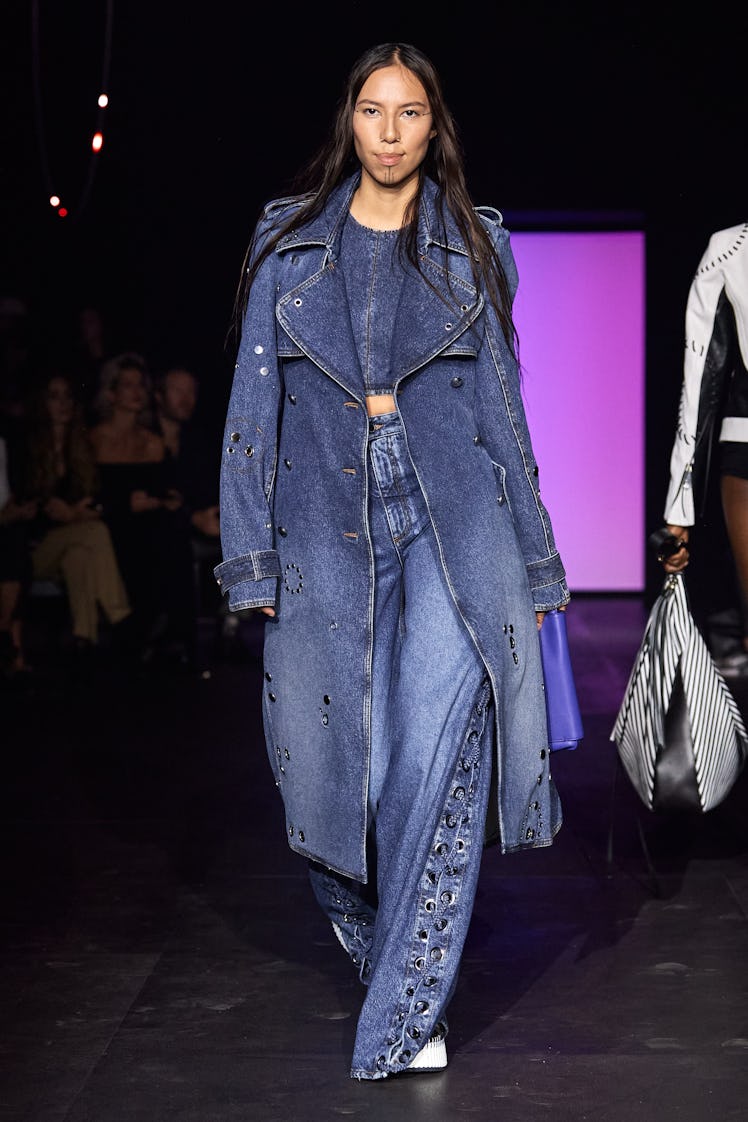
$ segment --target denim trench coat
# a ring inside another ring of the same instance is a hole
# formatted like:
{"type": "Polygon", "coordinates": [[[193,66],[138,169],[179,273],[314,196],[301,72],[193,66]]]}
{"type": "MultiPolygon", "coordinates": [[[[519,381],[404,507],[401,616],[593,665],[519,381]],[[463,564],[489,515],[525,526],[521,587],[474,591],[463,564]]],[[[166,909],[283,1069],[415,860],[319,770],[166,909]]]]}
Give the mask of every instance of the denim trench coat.
{"type": "MultiPolygon", "coordinates": [[[[222,561],[214,572],[232,611],[272,604],[278,613],[265,626],[263,710],[268,757],[284,804],[288,842],[296,852],[365,883],[373,601],[373,560],[368,531],[367,456],[368,419],[358,354],[349,319],[343,278],[336,266],[342,228],[359,175],[337,187],[322,214],[300,230],[283,237],[258,274],[248,300],[225,425],[220,490],[222,561]]],[[[522,404],[518,367],[490,304],[474,286],[466,250],[455,225],[437,219],[435,183],[425,179],[418,233],[418,253],[429,284],[408,264],[394,326],[391,370],[408,448],[430,510],[445,576],[456,606],[491,679],[495,701],[494,795],[490,812],[502,851],[550,844],[561,822],[561,808],[550,774],[545,707],[535,612],[559,607],[570,600],[564,570],[539,492],[538,473],[522,404]]],[[[477,209],[498,249],[513,295],[518,280],[507,233],[497,210],[477,209]]],[[[268,203],[258,226],[256,244],[288,217],[296,199],[268,203]]]]}

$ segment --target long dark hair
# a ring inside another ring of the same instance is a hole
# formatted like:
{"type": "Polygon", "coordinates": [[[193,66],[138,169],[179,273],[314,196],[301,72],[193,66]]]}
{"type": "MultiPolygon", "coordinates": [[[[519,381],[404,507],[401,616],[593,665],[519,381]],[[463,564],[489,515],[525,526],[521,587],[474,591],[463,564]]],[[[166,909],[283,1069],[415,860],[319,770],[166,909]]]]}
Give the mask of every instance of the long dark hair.
{"type": "Polygon", "coordinates": [[[437,205],[443,224],[445,212],[450,212],[471,254],[470,260],[475,286],[483,285],[496,312],[507,343],[517,354],[518,340],[511,314],[511,299],[505,273],[491,240],[476,213],[466,183],[464,159],[456,122],[445,101],[438,72],[432,62],[417,47],[402,43],[385,43],[369,49],[355,62],[348,76],[327,139],[294,180],[292,189],[298,196],[300,204],[289,220],[280,226],[257,253],[253,239],[247,250],[235,299],[232,328],[238,342],[250,290],[260,268],[282,236],[303,226],[321,213],[333,190],[359,167],[353,143],[353,114],[360,91],[372,72],[391,65],[402,65],[421,82],[429,102],[436,135],[430,142],[426,157],[419,169],[419,188],[407,208],[401,235],[408,260],[422,273],[417,250],[417,220],[425,175],[438,185],[437,205]]]}
{"type": "Polygon", "coordinates": [[[73,503],[96,493],[99,484],[98,471],[84,418],[83,408],[77,396],[73,379],[64,373],[53,371],[43,374],[32,388],[30,393],[25,424],[25,459],[23,473],[25,498],[46,499],[56,493],[60,481],[47,402],[48,393],[53,382],[58,381],[66,385],[73,400],[73,414],[63,436],[62,455],[65,467],[65,499],[73,503]]]}

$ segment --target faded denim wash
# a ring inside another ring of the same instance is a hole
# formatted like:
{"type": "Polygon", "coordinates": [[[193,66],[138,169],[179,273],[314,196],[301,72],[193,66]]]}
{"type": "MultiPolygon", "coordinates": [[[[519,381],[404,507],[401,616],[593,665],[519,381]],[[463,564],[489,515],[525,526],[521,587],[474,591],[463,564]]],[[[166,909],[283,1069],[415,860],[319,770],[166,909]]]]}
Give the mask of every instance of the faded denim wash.
{"type": "MultiPolygon", "coordinates": [[[[288,843],[301,854],[357,881],[365,882],[374,657],[375,561],[369,517],[368,428],[364,384],[338,259],[341,234],[358,175],[335,190],[322,213],[302,229],[282,238],[259,272],[249,297],[224,434],[221,482],[221,529],[224,561],[215,569],[232,609],[273,604],[278,615],[266,625],[263,709],[269,757],[284,805],[288,843]]],[[[424,276],[407,266],[393,329],[391,371],[404,438],[430,517],[437,554],[453,604],[489,678],[494,701],[492,739],[496,783],[490,813],[502,851],[549,844],[560,823],[560,806],[549,774],[545,709],[535,612],[563,605],[570,598],[548,515],[540,498],[538,470],[524,416],[517,364],[491,308],[474,286],[465,247],[450,218],[440,219],[436,184],[424,181],[418,244],[424,276]]],[[[497,211],[478,210],[515,290],[517,278],[507,233],[497,211]]],[[[299,204],[285,199],[268,206],[258,232],[259,242],[299,204]]]]}
{"type": "Polygon", "coordinates": [[[490,683],[484,667],[453,602],[445,580],[428,511],[407,453],[399,419],[396,413],[369,422],[370,525],[375,561],[374,655],[372,701],[372,748],[369,787],[369,849],[376,868],[375,892],[315,864],[309,869],[315,896],[336,926],[367,990],[358,1023],[351,1075],[363,1079],[377,1079],[403,1070],[439,1024],[447,1028],[446,1008],[457,978],[462,949],[470,919],[483,846],[491,760],[490,683]]]}

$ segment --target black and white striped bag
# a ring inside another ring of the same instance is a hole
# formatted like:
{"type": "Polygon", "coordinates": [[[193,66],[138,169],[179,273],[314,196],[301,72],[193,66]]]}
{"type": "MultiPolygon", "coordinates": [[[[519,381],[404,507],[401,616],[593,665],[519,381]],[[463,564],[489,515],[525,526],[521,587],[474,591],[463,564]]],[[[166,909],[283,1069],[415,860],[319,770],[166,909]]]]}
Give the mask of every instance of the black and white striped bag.
{"type": "Polygon", "coordinates": [[[610,739],[615,742],[621,763],[642,801],[650,810],[683,810],[710,811],[726,797],[739,775],[748,755],[748,736],[740,711],[692,616],[682,574],[669,575],[652,608],[610,739]]]}

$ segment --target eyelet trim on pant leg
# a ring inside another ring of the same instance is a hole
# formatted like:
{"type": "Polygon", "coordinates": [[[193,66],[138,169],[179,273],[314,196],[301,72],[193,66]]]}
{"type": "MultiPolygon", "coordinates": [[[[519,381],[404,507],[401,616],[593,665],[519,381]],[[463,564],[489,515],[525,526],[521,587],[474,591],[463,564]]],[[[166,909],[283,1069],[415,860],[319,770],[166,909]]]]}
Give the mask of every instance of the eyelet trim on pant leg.
{"type": "MultiPolygon", "coordinates": [[[[373,938],[370,917],[362,912],[345,911],[338,919],[336,925],[340,934],[338,938],[345,948],[358,972],[359,979],[364,985],[368,985],[371,973],[371,965],[370,954],[373,938]]],[[[355,902],[349,900],[345,901],[346,907],[352,907],[355,902]]]]}
{"type": "Polygon", "coordinates": [[[364,985],[368,985],[372,969],[370,955],[373,938],[375,916],[373,911],[367,904],[348,895],[344,887],[334,877],[320,873],[313,885],[319,901],[331,922],[339,943],[344,947],[357,971],[359,978],[364,985]],[[319,892],[324,893],[324,899],[319,899],[319,892]]]}
{"type": "Polygon", "coordinates": [[[481,766],[481,746],[490,708],[491,689],[489,680],[485,678],[470,716],[469,723],[450,787],[430,849],[424,872],[409,957],[410,965],[404,989],[396,1005],[386,1038],[387,1047],[377,1058],[376,1067],[381,1076],[404,1070],[444,1020],[439,1005],[445,973],[451,964],[451,931],[458,908],[462,874],[470,845],[483,844],[483,822],[474,822],[471,813],[478,771],[481,766]]]}

